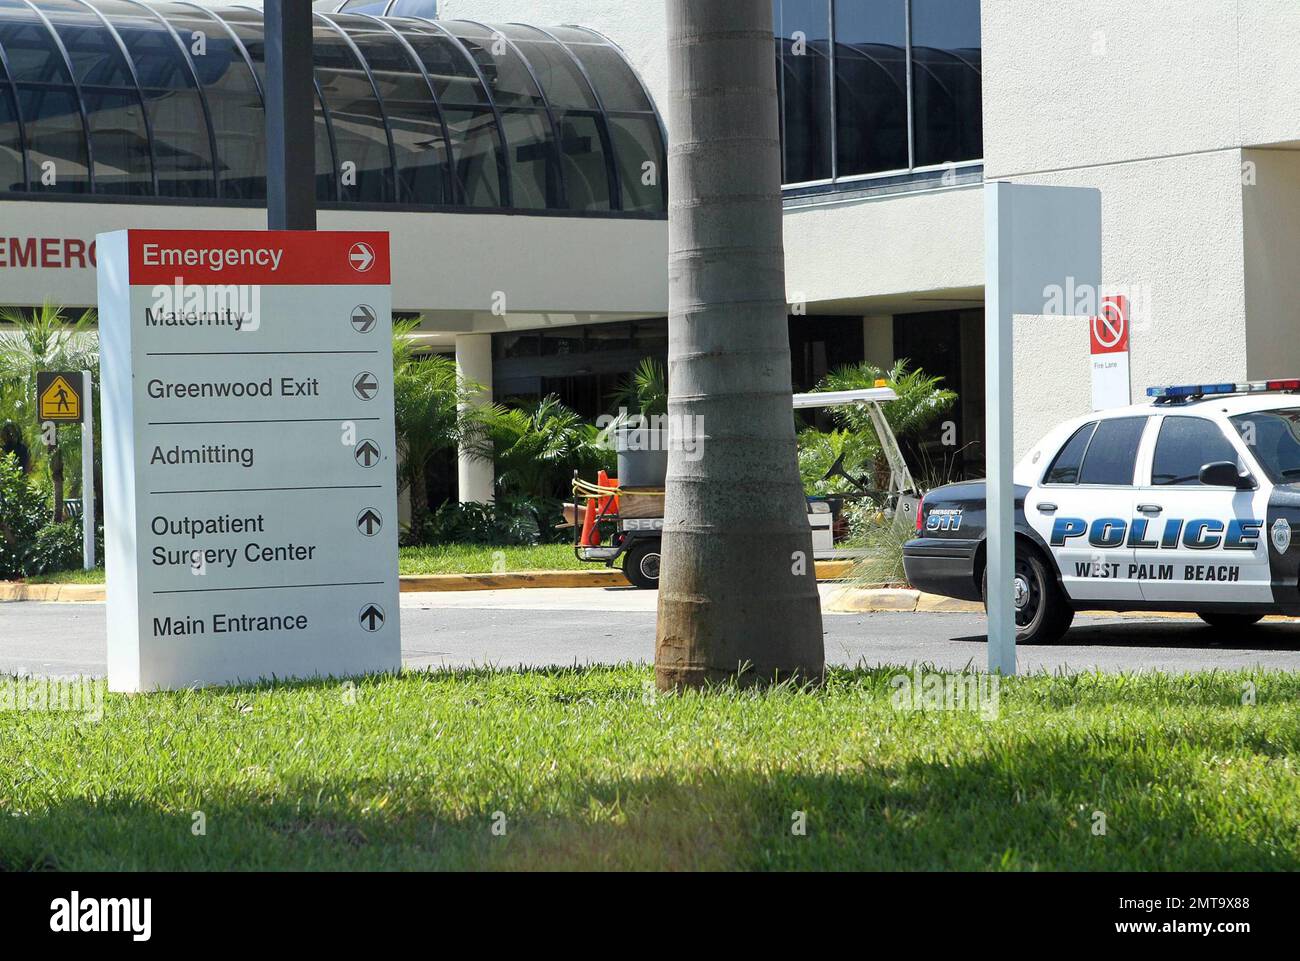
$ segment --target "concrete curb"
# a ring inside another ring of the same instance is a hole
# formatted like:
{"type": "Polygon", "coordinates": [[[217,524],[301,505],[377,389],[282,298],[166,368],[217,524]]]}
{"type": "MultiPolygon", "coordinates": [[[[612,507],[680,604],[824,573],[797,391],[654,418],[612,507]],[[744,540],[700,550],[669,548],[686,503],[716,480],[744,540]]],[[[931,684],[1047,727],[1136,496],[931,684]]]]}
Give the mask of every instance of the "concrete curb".
{"type": "MultiPolygon", "coordinates": [[[[504,589],[626,587],[631,586],[619,569],[598,568],[578,571],[531,571],[491,573],[420,575],[404,575],[399,578],[401,593],[500,590],[504,589]]],[[[0,601],[31,601],[69,603],[102,603],[105,599],[105,586],[101,584],[33,584],[0,581],[0,601]]],[[[815,563],[818,581],[835,581],[846,577],[853,564],[849,561],[823,561],[815,563]]]]}

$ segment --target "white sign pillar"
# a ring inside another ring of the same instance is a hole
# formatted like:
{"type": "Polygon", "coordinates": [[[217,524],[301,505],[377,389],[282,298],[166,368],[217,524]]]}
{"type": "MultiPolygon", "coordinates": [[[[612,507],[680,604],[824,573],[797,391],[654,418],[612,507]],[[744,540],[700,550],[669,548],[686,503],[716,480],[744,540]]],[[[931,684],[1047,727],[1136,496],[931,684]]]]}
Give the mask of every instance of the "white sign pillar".
{"type": "Polygon", "coordinates": [[[1016,490],[1014,477],[1014,369],[1013,320],[1016,315],[1034,315],[1043,323],[1077,323],[1067,306],[1062,314],[1048,315],[1053,303],[1066,303],[1059,293],[1091,289],[1095,298],[1101,279],[1100,193],[1096,189],[1012,184],[1008,182],[990,182],[985,189],[986,237],[986,460],[987,534],[986,553],[989,672],[1016,673],[1016,636],[1014,588],[1016,490]]]}
{"type": "Polygon", "coordinates": [[[93,570],[96,564],[95,537],[94,446],[94,418],[93,379],[91,371],[83,371],[81,391],[84,418],[81,427],[82,495],[83,569],[87,571],[93,570]]]}
{"type": "Polygon", "coordinates": [[[109,682],[111,690],[138,691],[278,678],[352,675],[400,668],[390,269],[387,233],[133,230],[102,234],[97,241],[101,350],[109,682]]]}

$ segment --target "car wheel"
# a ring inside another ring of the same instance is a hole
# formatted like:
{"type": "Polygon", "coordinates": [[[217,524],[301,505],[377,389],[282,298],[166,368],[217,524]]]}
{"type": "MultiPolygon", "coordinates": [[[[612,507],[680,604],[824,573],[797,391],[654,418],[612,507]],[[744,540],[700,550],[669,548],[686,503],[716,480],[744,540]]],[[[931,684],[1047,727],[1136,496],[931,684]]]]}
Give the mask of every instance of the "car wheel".
{"type": "Polygon", "coordinates": [[[1262,619],[1263,615],[1257,615],[1247,614],[1198,612],[1197,616],[1210,626],[1215,628],[1227,630],[1234,629],[1240,630],[1248,628],[1262,619]]]}
{"type": "Polygon", "coordinates": [[[660,543],[656,541],[633,544],[623,556],[622,567],[623,573],[631,584],[638,589],[654,590],[658,588],[660,569],[660,543]]]}
{"type": "MultiPolygon", "coordinates": [[[[1074,611],[1039,553],[1031,549],[1019,548],[1016,553],[1014,578],[1015,618],[1017,629],[1017,643],[1031,644],[1056,642],[1065,634],[1073,621],[1074,611]]],[[[982,580],[982,594],[987,611],[987,565],[982,580]]]]}

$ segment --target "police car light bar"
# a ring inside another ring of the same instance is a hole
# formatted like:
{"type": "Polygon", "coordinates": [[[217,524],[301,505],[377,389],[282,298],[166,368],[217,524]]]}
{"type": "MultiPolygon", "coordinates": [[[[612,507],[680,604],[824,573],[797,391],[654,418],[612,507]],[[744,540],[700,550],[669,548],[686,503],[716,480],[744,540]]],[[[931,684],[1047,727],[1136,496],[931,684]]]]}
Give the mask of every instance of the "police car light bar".
{"type": "Polygon", "coordinates": [[[1199,397],[1211,395],[1267,392],[1274,391],[1300,391],[1300,378],[1291,378],[1249,382],[1170,386],[1164,387],[1150,387],[1145,391],[1148,397],[1169,400],[1199,397]]]}

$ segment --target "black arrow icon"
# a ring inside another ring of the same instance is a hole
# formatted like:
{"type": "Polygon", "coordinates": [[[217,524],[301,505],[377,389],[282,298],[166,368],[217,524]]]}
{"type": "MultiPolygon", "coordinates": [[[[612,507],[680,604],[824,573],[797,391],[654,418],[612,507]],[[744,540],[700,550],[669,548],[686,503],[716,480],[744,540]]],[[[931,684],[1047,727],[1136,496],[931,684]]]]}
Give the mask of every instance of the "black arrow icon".
{"type": "Polygon", "coordinates": [[[378,512],[371,508],[367,508],[357,516],[357,526],[359,531],[366,536],[374,536],[382,527],[382,517],[378,512]]]}
{"type": "Polygon", "coordinates": [[[380,451],[375,442],[369,439],[365,439],[354,449],[354,457],[358,463],[367,468],[372,467],[380,458],[380,451]]]}
{"type": "Polygon", "coordinates": [[[378,382],[374,375],[369,372],[363,372],[354,377],[353,386],[354,393],[362,400],[371,400],[379,388],[378,382]]]}
{"type": "Polygon", "coordinates": [[[370,604],[361,610],[359,616],[359,620],[362,627],[369,632],[377,631],[385,623],[385,614],[382,608],[375,604],[370,604]]]}
{"type": "Polygon", "coordinates": [[[374,326],[376,319],[375,311],[370,305],[360,304],[355,307],[351,315],[351,323],[359,333],[368,333],[374,326]]]}

